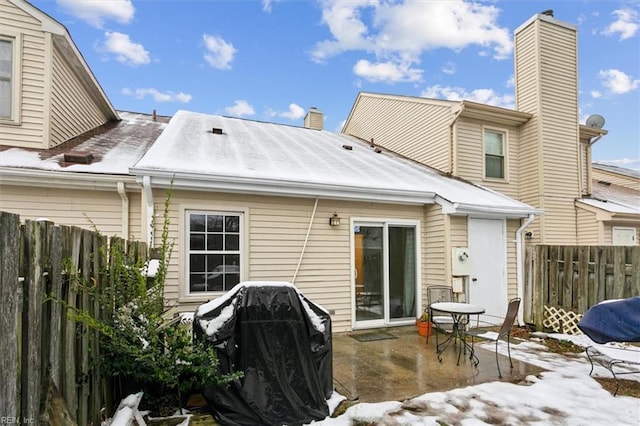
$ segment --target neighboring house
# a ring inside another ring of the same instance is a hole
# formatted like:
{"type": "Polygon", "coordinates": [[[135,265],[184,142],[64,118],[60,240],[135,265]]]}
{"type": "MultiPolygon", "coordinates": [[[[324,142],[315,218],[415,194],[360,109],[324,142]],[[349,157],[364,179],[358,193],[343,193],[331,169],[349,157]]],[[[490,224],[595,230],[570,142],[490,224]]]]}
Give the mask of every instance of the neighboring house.
{"type": "MultiPolygon", "coordinates": [[[[637,234],[640,227],[640,208],[637,177],[619,177],[606,187],[597,182],[606,170],[591,164],[591,146],[607,133],[604,129],[578,124],[577,34],[575,26],[556,19],[550,14],[540,14],[533,17],[515,31],[515,75],[516,109],[512,110],[466,101],[453,101],[370,93],[359,93],[342,131],[442,171],[505,194],[544,211],[532,221],[524,221],[528,244],[637,244],[637,234]]],[[[491,259],[486,260],[482,245],[476,247],[473,235],[476,231],[476,217],[470,215],[456,244],[470,246],[471,259],[481,257],[479,268],[491,268],[491,259]]],[[[481,301],[490,283],[477,277],[479,271],[473,268],[468,290],[471,302],[481,301]]],[[[517,284],[510,280],[509,289],[517,284]]]]}
{"type": "Polygon", "coordinates": [[[583,225],[580,230],[583,235],[583,242],[601,245],[638,245],[640,230],[640,172],[624,168],[594,163],[592,169],[591,196],[580,199],[577,203],[580,207],[579,214],[583,221],[583,225]]]}
{"type": "Polygon", "coordinates": [[[141,219],[140,188],[128,171],[160,133],[168,119],[150,115],[116,112],[75,45],[65,27],[27,2],[20,0],[0,0],[0,61],[5,62],[0,67],[4,73],[0,77],[0,210],[19,213],[23,219],[49,218],[59,224],[74,225],[90,228],[94,225],[104,234],[141,239],[141,219]]]}

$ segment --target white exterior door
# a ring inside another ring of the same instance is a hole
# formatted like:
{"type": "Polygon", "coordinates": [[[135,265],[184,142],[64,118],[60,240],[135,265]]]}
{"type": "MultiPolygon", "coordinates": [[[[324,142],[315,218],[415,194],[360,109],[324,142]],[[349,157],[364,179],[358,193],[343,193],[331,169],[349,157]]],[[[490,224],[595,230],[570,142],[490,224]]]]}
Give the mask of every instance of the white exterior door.
{"type": "Polygon", "coordinates": [[[505,220],[469,218],[469,243],[471,267],[471,273],[469,277],[468,288],[469,302],[484,307],[486,314],[480,320],[495,323],[501,323],[506,312],[507,302],[506,273],[506,227],[505,220]]]}

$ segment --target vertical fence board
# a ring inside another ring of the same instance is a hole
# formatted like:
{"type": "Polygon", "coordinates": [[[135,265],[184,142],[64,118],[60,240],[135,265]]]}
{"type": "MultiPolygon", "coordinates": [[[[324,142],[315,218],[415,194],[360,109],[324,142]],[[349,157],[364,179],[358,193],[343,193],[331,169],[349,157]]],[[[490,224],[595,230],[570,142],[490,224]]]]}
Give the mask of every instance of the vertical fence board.
{"type": "Polygon", "coordinates": [[[24,283],[24,296],[25,300],[22,319],[23,323],[22,330],[22,353],[21,357],[22,381],[21,417],[35,423],[39,423],[40,407],[42,392],[42,360],[41,345],[42,335],[41,330],[42,312],[44,259],[43,252],[43,233],[44,224],[36,221],[25,221],[25,231],[24,250],[28,260],[28,267],[24,283]]]}
{"type": "Polygon", "coordinates": [[[0,389],[0,415],[12,418],[19,418],[18,407],[18,397],[19,393],[18,380],[18,320],[21,302],[20,298],[18,264],[20,220],[18,215],[0,212],[0,259],[2,259],[0,267],[0,321],[0,347],[2,351],[2,357],[0,357],[0,375],[2,382],[0,389]]]}
{"type": "Polygon", "coordinates": [[[49,257],[50,263],[48,280],[50,284],[50,298],[52,299],[47,302],[50,306],[50,317],[49,321],[50,327],[50,348],[49,353],[50,375],[57,388],[61,389],[61,381],[63,372],[60,365],[61,357],[61,341],[62,307],[58,301],[62,299],[62,287],[63,283],[62,268],[63,251],[62,238],[62,231],[60,227],[55,226],[50,228],[50,242],[49,257]]]}
{"type": "Polygon", "coordinates": [[[591,306],[601,301],[609,299],[640,296],[640,246],[544,246],[541,245],[526,249],[533,254],[530,267],[535,273],[531,276],[525,274],[525,288],[532,287],[533,318],[529,318],[529,322],[533,322],[537,329],[542,329],[544,318],[544,305],[582,314],[591,306]]]}

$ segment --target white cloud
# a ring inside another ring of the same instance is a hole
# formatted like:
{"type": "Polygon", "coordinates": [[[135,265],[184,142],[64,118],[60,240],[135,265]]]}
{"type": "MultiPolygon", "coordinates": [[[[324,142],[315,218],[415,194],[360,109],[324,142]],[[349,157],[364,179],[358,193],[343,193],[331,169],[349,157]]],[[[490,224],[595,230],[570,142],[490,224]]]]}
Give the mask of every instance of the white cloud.
{"type": "Polygon", "coordinates": [[[366,60],[359,60],[353,68],[354,73],[360,77],[372,82],[382,81],[391,82],[413,82],[421,80],[422,72],[421,70],[410,67],[410,64],[399,64],[391,62],[384,62],[372,63],[366,60]]]}
{"type": "Polygon", "coordinates": [[[143,99],[146,97],[152,97],[155,102],[169,102],[188,103],[192,99],[192,95],[181,92],[177,93],[171,92],[161,92],[154,88],[141,88],[135,89],[123,88],[122,93],[127,96],[131,96],[137,99],[143,99]]]}
{"type": "Polygon", "coordinates": [[[597,99],[602,97],[602,93],[600,91],[596,90],[592,90],[590,93],[592,98],[597,99]]]}
{"type": "Polygon", "coordinates": [[[243,100],[235,100],[233,105],[225,108],[225,110],[228,114],[239,117],[244,116],[250,116],[255,114],[255,110],[247,101],[243,100]]]}
{"type": "Polygon", "coordinates": [[[620,36],[620,40],[628,39],[634,36],[640,28],[640,15],[636,10],[630,9],[620,9],[614,11],[612,14],[616,15],[617,19],[606,28],[602,33],[606,35],[614,35],[619,33],[620,36]]]}
{"type": "Polygon", "coordinates": [[[322,5],[322,23],[327,26],[333,37],[317,43],[311,54],[313,61],[322,62],[345,51],[364,51],[374,55],[376,60],[360,60],[353,69],[363,77],[391,81],[416,81],[416,76],[420,71],[411,67],[419,62],[420,55],[425,51],[443,48],[459,51],[473,44],[491,52],[494,58],[503,59],[510,55],[513,47],[509,30],[497,25],[498,10],[495,6],[458,1],[423,1],[385,2],[374,0],[356,0],[347,2],[336,0],[323,0],[322,5]],[[404,70],[405,74],[398,80],[398,72],[404,70]],[[389,79],[380,78],[386,74],[391,75],[389,79]]]}
{"type": "Polygon", "coordinates": [[[149,63],[150,59],[149,52],[144,48],[142,44],[132,42],[127,34],[116,32],[106,32],[104,46],[105,50],[116,55],[118,61],[129,65],[136,66],[149,63]]]}
{"type": "Polygon", "coordinates": [[[279,112],[275,113],[280,117],[286,118],[292,120],[297,120],[301,118],[305,115],[305,109],[295,103],[291,103],[288,110],[283,112],[279,112]]]}
{"type": "Polygon", "coordinates": [[[264,12],[271,13],[273,4],[281,0],[262,0],[262,8],[264,12]]]}
{"type": "Polygon", "coordinates": [[[443,73],[451,75],[456,73],[456,64],[452,62],[447,62],[441,69],[441,70],[443,73]]]}
{"type": "Polygon", "coordinates": [[[640,80],[636,79],[635,80],[630,76],[621,71],[614,69],[609,69],[599,71],[599,76],[603,82],[602,84],[611,92],[614,94],[624,94],[637,89],[640,84],[640,80]]]}
{"type": "Polygon", "coordinates": [[[490,89],[476,89],[469,92],[462,88],[456,87],[444,87],[439,85],[435,85],[424,89],[420,96],[431,98],[458,101],[466,100],[506,108],[514,108],[515,102],[514,96],[506,94],[501,95],[490,89]]]}
{"type": "Polygon", "coordinates": [[[226,42],[223,38],[207,34],[203,34],[203,40],[205,44],[206,52],[204,55],[204,59],[213,67],[219,69],[231,69],[231,64],[237,51],[231,43],[226,42]]]}
{"type": "Polygon", "coordinates": [[[130,0],[97,0],[89,1],[67,0],[57,0],[57,4],[68,13],[82,20],[95,27],[102,28],[105,20],[112,20],[124,24],[130,23],[134,16],[135,10],[130,0]]]}

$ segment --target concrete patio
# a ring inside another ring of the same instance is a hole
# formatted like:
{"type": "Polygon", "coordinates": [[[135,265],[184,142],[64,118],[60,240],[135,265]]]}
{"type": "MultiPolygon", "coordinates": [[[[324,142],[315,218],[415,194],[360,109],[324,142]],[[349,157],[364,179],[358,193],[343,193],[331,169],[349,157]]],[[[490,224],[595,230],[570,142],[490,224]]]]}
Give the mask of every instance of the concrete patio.
{"type": "Polygon", "coordinates": [[[428,345],[425,338],[418,335],[415,326],[390,328],[382,330],[368,330],[334,334],[333,339],[333,375],[335,389],[351,401],[365,402],[400,401],[430,392],[446,391],[452,389],[494,381],[518,382],[528,375],[539,373],[540,368],[513,360],[514,369],[510,370],[508,357],[499,355],[501,369],[503,378],[499,378],[495,358],[495,352],[480,348],[476,345],[476,354],[480,361],[477,368],[466,358],[461,357],[460,366],[456,365],[457,357],[457,347],[449,346],[442,356],[442,362],[438,361],[435,346],[435,336],[430,336],[428,345]],[[392,339],[360,342],[351,336],[355,334],[364,334],[373,332],[386,332],[396,337],[392,339]]]}

